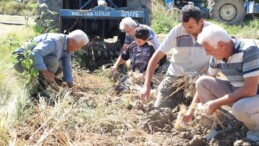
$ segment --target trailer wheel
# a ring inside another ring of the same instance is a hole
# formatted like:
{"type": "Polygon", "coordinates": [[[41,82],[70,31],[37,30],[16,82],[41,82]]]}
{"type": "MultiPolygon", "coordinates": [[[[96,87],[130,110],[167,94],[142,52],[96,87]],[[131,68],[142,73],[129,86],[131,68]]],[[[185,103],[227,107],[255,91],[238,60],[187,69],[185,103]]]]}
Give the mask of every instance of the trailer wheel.
{"type": "Polygon", "coordinates": [[[210,0],[210,6],[209,4],[210,12],[210,16],[211,18],[221,22],[223,22],[227,24],[236,24],[242,22],[244,18],[246,13],[245,12],[244,4],[243,0],[210,0]]]}

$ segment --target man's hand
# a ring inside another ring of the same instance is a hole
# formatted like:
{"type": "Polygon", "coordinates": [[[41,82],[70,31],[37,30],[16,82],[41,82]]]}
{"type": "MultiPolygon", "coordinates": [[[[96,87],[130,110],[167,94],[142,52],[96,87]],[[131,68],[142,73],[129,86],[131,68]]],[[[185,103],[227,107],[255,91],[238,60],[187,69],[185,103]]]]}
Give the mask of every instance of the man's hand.
{"type": "Polygon", "coordinates": [[[74,87],[73,86],[73,82],[67,82],[67,86],[70,88],[74,87]]]}
{"type": "Polygon", "coordinates": [[[206,108],[208,113],[210,115],[211,115],[219,108],[220,108],[221,105],[219,104],[218,103],[216,100],[212,100],[207,102],[203,105],[205,110],[206,108]]]}
{"type": "Polygon", "coordinates": [[[183,120],[185,124],[189,123],[192,118],[194,114],[194,109],[190,109],[190,107],[185,114],[183,116],[183,120]]]}
{"type": "Polygon", "coordinates": [[[116,75],[118,72],[117,67],[113,66],[112,66],[110,70],[111,75],[116,75]]]}
{"type": "Polygon", "coordinates": [[[50,83],[56,82],[55,81],[55,77],[54,73],[52,73],[47,70],[42,70],[44,71],[40,71],[44,78],[50,83]]]}
{"type": "Polygon", "coordinates": [[[140,96],[141,101],[142,100],[145,100],[149,99],[150,93],[150,87],[144,86],[141,91],[139,96],[140,96]]]}

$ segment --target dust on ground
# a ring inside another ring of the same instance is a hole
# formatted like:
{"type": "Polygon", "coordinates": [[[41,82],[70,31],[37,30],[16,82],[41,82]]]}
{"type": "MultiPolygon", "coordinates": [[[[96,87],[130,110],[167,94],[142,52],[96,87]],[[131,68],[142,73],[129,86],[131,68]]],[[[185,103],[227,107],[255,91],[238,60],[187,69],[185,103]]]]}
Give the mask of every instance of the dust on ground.
{"type": "Polygon", "coordinates": [[[33,25],[34,23],[34,21],[32,17],[19,16],[5,15],[0,15],[0,35],[3,36],[9,33],[14,32],[18,32],[24,28],[26,24],[27,25],[33,25]]]}

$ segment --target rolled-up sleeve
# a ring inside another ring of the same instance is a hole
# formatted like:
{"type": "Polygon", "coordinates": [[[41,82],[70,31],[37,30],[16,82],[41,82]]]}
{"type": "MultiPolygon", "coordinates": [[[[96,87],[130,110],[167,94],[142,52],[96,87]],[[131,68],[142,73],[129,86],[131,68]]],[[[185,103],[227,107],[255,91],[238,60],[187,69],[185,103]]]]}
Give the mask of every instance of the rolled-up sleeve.
{"type": "Polygon", "coordinates": [[[128,50],[123,51],[121,55],[121,58],[126,61],[130,58],[130,54],[131,46],[130,46],[126,49],[128,50]]]}
{"type": "Polygon", "coordinates": [[[71,54],[67,55],[66,56],[66,57],[61,58],[62,65],[63,69],[63,80],[66,82],[73,82],[72,70],[71,63],[71,54]]]}
{"type": "Polygon", "coordinates": [[[47,68],[44,62],[43,57],[48,55],[48,54],[52,53],[56,51],[56,46],[54,40],[47,40],[45,41],[40,43],[34,48],[32,52],[33,54],[33,60],[34,68],[38,70],[47,70],[47,68]]]}
{"type": "MultiPolygon", "coordinates": [[[[175,46],[176,48],[176,38],[178,35],[177,28],[173,28],[169,33],[163,42],[158,49],[159,50],[166,54],[166,53],[170,51],[170,49],[174,48],[175,46]]],[[[176,26],[179,27],[181,26],[176,26]]]]}

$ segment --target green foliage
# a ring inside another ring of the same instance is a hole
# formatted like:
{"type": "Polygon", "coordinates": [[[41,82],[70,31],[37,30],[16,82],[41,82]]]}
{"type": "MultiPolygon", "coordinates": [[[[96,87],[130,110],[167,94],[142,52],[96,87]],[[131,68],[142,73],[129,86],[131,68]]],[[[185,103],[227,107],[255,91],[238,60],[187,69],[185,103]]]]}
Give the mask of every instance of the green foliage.
{"type": "Polygon", "coordinates": [[[167,33],[176,25],[179,23],[179,19],[178,18],[179,14],[178,12],[180,11],[171,12],[173,11],[166,11],[164,5],[161,1],[155,0],[156,1],[152,2],[152,22],[151,26],[157,34],[162,33],[166,34],[167,33]]]}
{"type": "MultiPolygon", "coordinates": [[[[240,38],[244,38],[259,39],[259,20],[257,19],[253,19],[255,20],[246,20],[242,23],[237,25],[227,25],[223,23],[218,22],[213,20],[206,20],[218,25],[224,28],[230,35],[235,36],[240,38]]],[[[157,34],[162,33],[166,34],[169,33],[170,30],[179,23],[181,22],[176,18],[177,14],[164,11],[160,10],[161,11],[154,11],[153,14],[152,27],[155,31],[157,34]]]]}
{"type": "Polygon", "coordinates": [[[32,111],[33,106],[29,105],[31,104],[27,94],[26,93],[27,89],[26,91],[25,89],[23,93],[25,93],[25,94],[21,94],[21,96],[17,97],[16,106],[16,117],[17,121],[21,122],[22,121],[26,119],[26,117],[30,116],[30,115],[32,111]]]}
{"type": "Polygon", "coordinates": [[[242,23],[243,24],[235,25],[227,25],[223,23],[220,23],[216,21],[211,21],[211,22],[216,24],[224,28],[230,35],[235,36],[241,38],[246,38],[259,39],[259,20],[257,19],[253,20],[247,20],[242,23]]]}
{"type": "Polygon", "coordinates": [[[0,3],[0,14],[15,15],[19,15],[30,16],[35,15],[36,11],[36,0],[25,0],[21,3],[17,2],[14,0],[1,0],[0,3]]]}
{"type": "MultiPolygon", "coordinates": [[[[163,3],[159,0],[156,0],[152,1],[152,23],[151,25],[153,29],[154,29],[157,34],[162,33],[167,34],[173,27],[179,23],[180,23],[179,19],[180,15],[179,10],[175,9],[174,9],[167,11],[164,8],[164,7],[163,3]]],[[[247,18],[246,19],[243,23],[236,25],[228,25],[212,20],[206,20],[221,26],[222,27],[227,30],[227,31],[230,35],[235,36],[241,38],[246,38],[259,39],[259,20],[255,18],[255,19],[252,20],[247,18]]]]}
{"type": "Polygon", "coordinates": [[[0,119],[0,145],[12,145],[10,141],[10,135],[9,131],[11,126],[13,126],[14,122],[22,122],[20,121],[16,121],[17,119],[19,120],[23,117],[27,117],[32,114],[28,110],[27,104],[26,104],[25,100],[29,100],[27,94],[25,95],[26,90],[22,89],[25,80],[21,78],[17,78],[17,75],[13,68],[11,55],[12,51],[19,47],[22,42],[31,38],[34,34],[31,27],[26,26],[21,29],[17,29],[17,31],[15,26],[14,28],[14,32],[7,34],[2,35],[0,41],[0,51],[1,49],[0,58],[0,97],[1,101],[0,104],[1,110],[0,119]],[[21,90],[23,90],[24,94],[21,94],[21,90]]]}
{"type": "Polygon", "coordinates": [[[166,14],[168,13],[159,12],[161,13],[158,13],[154,15],[153,16],[152,24],[151,26],[155,31],[155,32],[159,34],[160,33],[167,33],[178,23],[180,22],[178,20],[171,17],[166,14]]]}
{"type": "MultiPolygon", "coordinates": [[[[36,46],[36,43],[31,40],[31,41],[26,43],[26,44],[21,47],[22,48],[24,49],[24,52],[21,53],[24,57],[21,61],[22,68],[23,66],[25,70],[23,73],[23,76],[26,80],[26,84],[31,84],[34,80],[35,82],[35,80],[38,75],[38,70],[34,69],[33,66],[33,58],[31,48],[34,46],[36,46]]],[[[14,55],[13,58],[13,62],[14,64],[18,62],[17,61],[16,59],[17,55],[14,55]]]]}
{"type": "Polygon", "coordinates": [[[37,22],[34,28],[35,32],[38,33],[42,34],[45,33],[53,32],[57,32],[58,30],[54,24],[54,22],[51,17],[55,15],[59,15],[57,13],[53,11],[48,10],[45,12],[41,11],[40,14],[38,14],[36,18],[36,22],[37,22]]]}

